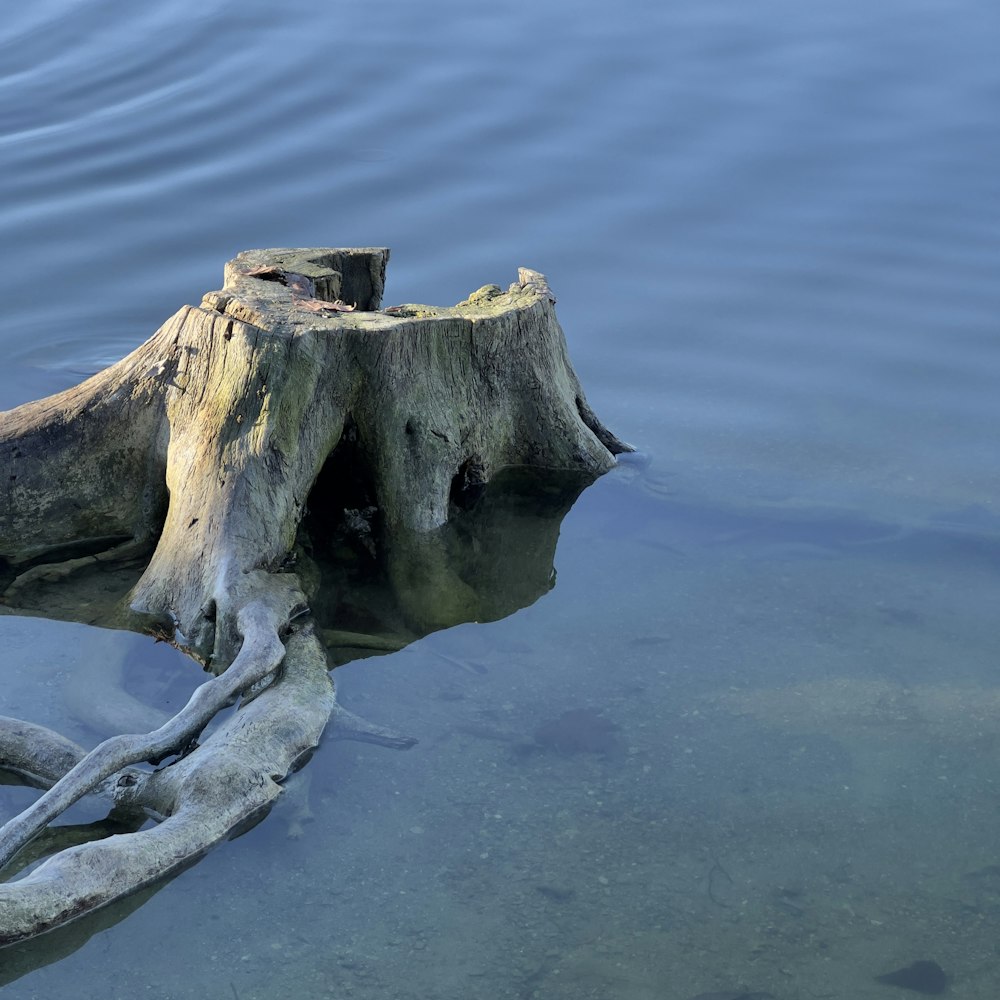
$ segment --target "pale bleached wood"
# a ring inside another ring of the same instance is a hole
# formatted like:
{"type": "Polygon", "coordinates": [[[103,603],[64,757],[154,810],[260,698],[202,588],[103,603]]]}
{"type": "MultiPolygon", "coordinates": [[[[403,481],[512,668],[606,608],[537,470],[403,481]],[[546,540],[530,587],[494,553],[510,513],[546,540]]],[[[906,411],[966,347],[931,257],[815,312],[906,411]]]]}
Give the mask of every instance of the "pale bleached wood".
{"type": "MultiPolygon", "coordinates": [[[[322,467],[344,437],[374,488],[387,570],[409,596],[408,619],[416,635],[458,619],[474,598],[435,545],[435,530],[446,522],[457,490],[481,486],[512,465],[598,476],[614,464],[614,454],[630,449],[597,420],[571,367],[549,284],[541,273],[524,268],[506,291],[488,284],[453,307],[409,305],[380,309],[387,249],[251,251],[226,265],[224,287],[185,307],[126,359],[64,393],[0,414],[0,571],[6,568],[8,601],[39,581],[65,578],[96,563],[152,549],[152,557],[131,593],[122,623],[155,631],[204,661],[217,676],[200,687],[184,710],[150,734],[115,736],[59,773],[77,754],[46,735],[35,759],[16,739],[21,768],[53,785],[34,805],[0,829],[0,865],[82,795],[104,788],[121,804],[149,810],[163,820],[153,829],[65,850],[19,881],[0,884],[0,944],[23,940],[143,888],[183,866],[265,810],[280,791],[279,781],[315,748],[335,704],[324,652],[313,634],[304,588],[288,563],[308,497],[322,467]],[[198,748],[192,744],[217,712],[242,694],[243,706],[198,748]],[[130,766],[182,754],[150,777],[130,766]]],[[[371,729],[370,738],[391,745],[410,745],[386,730],[371,729]]],[[[344,714],[355,736],[364,725],[344,714]]]]}

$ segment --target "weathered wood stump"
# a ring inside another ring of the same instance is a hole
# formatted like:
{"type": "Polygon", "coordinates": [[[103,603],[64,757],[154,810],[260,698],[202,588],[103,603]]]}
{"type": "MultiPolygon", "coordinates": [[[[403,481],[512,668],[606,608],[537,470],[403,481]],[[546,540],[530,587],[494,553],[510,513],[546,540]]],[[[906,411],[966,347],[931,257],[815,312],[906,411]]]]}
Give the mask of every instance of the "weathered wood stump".
{"type": "Polygon", "coordinates": [[[545,277],[525,268],[507,291],[487,285],[450,309],[409,304],[380,310],[388,250],[253,250],[226,265],[224,287],[178,313],[131,355],[71,390],[0,414],[0,583],[6,605],[16,607],[41,586],[68,586],[82,574],[142,562],[142,574],[115,611],[89,620],[151,632],[184,648],[214,673],[177,716],[149,734],[116,736],[87,754],[53,733],[10,720],[0,724],[0,764],[49,790],[0,830],[1,866],[83,794],[103,790],[121,810],[143,811],[164,820],[150,829],[64,850],[21,879],[0,884],[0,945],[23,940],[161,880],[264,813],[281,790],[279,782],[312,753],[335,706],[328,659],[309,608],[316,594],[310,536],[335,526],[350,545],[379,563],[396,593],[401,626],[410,638],[458,621],[497,615],[447,555],[456,542],[445,532],[505,471],[524,467],[576,478],[575,490],[613,466],[615,454],[629,449],[596,420],[570,364],[545,277]],[[242,707],[198,747],[196,740],[217,712],[242,696],[242,707]],[[156,772],[136,765],[168,762],[156,772]]]}

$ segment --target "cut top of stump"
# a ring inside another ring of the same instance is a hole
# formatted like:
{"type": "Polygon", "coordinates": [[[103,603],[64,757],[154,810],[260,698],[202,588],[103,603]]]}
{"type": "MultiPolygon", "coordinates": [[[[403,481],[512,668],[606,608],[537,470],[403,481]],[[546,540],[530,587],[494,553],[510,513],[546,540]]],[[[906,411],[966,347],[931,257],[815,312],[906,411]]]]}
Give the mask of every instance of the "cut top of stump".
{"type": "Polygon", "coordinates": [[[289,322],[292,334],[319,327],[342,326],[373,332],[392,329],[407,320],[461,319],[474,320],[556,301],[543,274],[525,267],[518,268],[518,279],[505,291],[495,284],[485,285],[452,307],[408,303],[381,308],[386,269],[390,254],[389,248],[368,247],[364,248],[286,248],[244,251],[226,265],[224,287],[203,296],[202,307],[274,332],[276,318],[289,322]]]}

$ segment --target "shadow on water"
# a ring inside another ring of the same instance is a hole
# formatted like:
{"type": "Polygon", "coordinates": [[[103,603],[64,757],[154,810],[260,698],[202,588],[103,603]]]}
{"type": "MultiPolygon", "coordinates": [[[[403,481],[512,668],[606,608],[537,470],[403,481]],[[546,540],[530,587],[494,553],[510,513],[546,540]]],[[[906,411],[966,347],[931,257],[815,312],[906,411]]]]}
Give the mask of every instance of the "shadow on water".
{"type": "Polygon", "coordinates": [[[339,448],[327,463],[309,499],[309,512],[300,529],[295,562],[334,666],[365,656],[395,651],[428,634],[463,623],[496,621],[532,604],[555,586],[554,556],[562,520],[590,479],[571,473],[539,473],[517,467],[503,471],[488,484],[461,482],[462,472],[456,478],[450,520],[432,533],[390,535],[381,524],[373,490],[363,477],[344,475],[339,448]]]}
{"type": "Polygon", "coordinates": [[[180,872],[175,872],[170,877],[84,917],[26,942],[5,948],[0,953],[0,987],[5,986],[32,972],[60,961],[82,948],[93,937],[117,925],[139,909],[180,872]]]}
{"type": "MultiPolygon", "coordinates": [[[[569,472],[515,468],[503,470],[491,482],[455,485],[450,520],[435,531],[419,533],[389,532],[382,522],[374,491],[363,474],[349,471],[351,458],[338,447],[322,471],[310,495],[294,549],[283,569],[297,574],[335,665],[364,656],[395,651],[434,631],[464,623],[497,621],[535,602],[555,585],[554,555],[563,518],[592,478],[569,472]]],[[[109,628],[126,628],[169,642],[172,638],[161,623],[129,611],[129,594],[143,573],[150,552],[116,563],[86,559],[95,552],[75,546],[15,567],[0,559],[0,614],[27,615],[109,628]]]]}

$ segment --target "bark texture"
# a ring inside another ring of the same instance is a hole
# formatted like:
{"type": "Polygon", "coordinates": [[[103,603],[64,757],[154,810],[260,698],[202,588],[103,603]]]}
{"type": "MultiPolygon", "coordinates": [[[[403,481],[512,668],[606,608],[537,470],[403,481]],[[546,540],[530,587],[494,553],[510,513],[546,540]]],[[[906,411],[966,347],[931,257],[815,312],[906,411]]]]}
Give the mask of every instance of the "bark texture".
{"type": "MultiPolygon", "coordinates": [[[[507,291],[488,284],[452,308],[406,305],[381,310],[387,249],[251,250],[226,265],[224,288],[181,310],[133,354],[73,389],[0,415],[0,580],[4,602],[15,608],[32,589],[150,557],[113,623],[153,632],[190,652],[216,674],[179,714],[149,734],[115,736],[87,754],[55,735],[0,721],[0,764],[48,789],[35,804],[0,830],[0,865],[5,864],[69,805],[92,790],[103,791],[122,807],[145,810],[162,820],[155,828],[65,850],[19,880],[0,884],[0,944],[23,940],[138,890],[182,867],[269,808],[284,777],[316,746],[335,704],[327,657],[308,611],[314,596],[304,525],[339,524],[394,582],[409,636],[484,614],[475,587],[451,561],[445,523],[459,519],[504,469],[527,467],[590,480],[614,465],[614,454],[628,449],[593,415],[569,361],[548,285],[541,274],[523,268],[507,291]],[[197,739],[218,710],[242,695],[243,707],[198,747],[197,739]],[[170,762],[154,773],[134,765],[170,762]]],[[[332,623],[339,635],[352,635],[350,623],[332,623]]]]}

